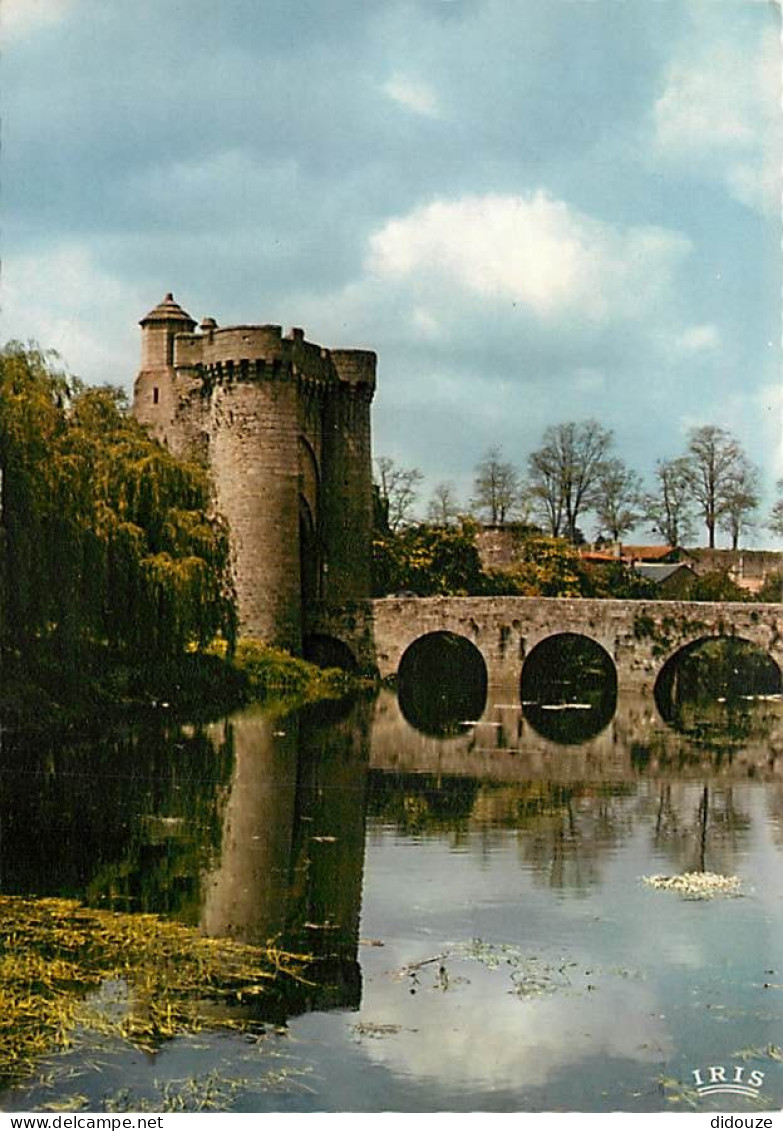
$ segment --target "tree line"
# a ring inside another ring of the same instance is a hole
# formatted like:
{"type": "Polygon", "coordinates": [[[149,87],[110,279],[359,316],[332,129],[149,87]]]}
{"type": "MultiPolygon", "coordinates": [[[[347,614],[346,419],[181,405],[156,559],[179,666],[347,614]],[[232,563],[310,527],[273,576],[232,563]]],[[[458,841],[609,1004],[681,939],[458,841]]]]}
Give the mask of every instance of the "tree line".
{"type": "MultiPolygon", "coordinates": [[[[549,535],[576,544],[584,540],[580,525],[591,514],[603,540],[618,541],[640,524],[675,547],[693,539],[699,522],[706,528],[708,545],[714,549],[717,530],[728,534],[733,550],[738,548],[742,537],[759,524],[760,474],[736,438],[726,429],[709,424],[691,430],[681,456],[656,462],[652,487],[645,489],[641,476],[613,453],[614,434],[595,420],[554,424],[544,431],[541,446],[528,456],[525,471],[506,459],[499,445],[491,446],[475,468],[472,497],[465,504],[458,500],[453,482],[438,482],[427,504],[427,520],[438,527],[450,527],[466,516],[497,526],[513,521],[534,526],[549,535]]],[[[424,477],[418,468],[402,468],[387,456],[376,460],[376,500],[388,529],[395,533],[412,522],[424,477]]],[[[763,526],[783,537],[783,478],[776,484],[780,496],[763,526]]]]}

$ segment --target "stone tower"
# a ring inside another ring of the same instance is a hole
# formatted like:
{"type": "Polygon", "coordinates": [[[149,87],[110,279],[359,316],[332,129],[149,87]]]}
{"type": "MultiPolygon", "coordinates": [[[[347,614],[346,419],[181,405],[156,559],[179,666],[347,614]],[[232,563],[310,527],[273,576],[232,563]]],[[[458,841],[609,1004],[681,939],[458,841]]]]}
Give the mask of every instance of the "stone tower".
{"type": "Polygon", "coordinates": [[[329,350],[306,341],[302,329],[292,329],[284,337],[278,325],[242,325],[220,328],[213,319],[204,319],[199,328],[169,293],[142,321],[141,368],[134,386],[133,412],[174,454],[202,460],[211,472],[217,509],[229,523],[241,632],[299,652],[310,621],[319,609],[337,608],[369,596],[372,516],[370,407],[375,387],[376,355],[366,350],[329,350]]]}

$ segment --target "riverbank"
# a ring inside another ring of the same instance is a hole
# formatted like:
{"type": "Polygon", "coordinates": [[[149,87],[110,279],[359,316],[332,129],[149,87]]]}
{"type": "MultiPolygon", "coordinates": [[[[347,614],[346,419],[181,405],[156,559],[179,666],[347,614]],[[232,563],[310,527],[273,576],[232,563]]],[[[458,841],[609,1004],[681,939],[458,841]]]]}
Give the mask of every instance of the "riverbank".
{"type": "Polygon", "coordinates": [[[53,728],[88,729],[154,710],[193,720],[212,718],[254,701],[281,702],[289,708],[324,699],[337,699],[369,687],[371,681],[336,668],[324,669],[252,639],[240,640],[232,657],[227,655],[225,646],[217,644],[205,651],[187,653],[174,660],[132,663],[99,646],[83,654],[78,665],[65,664],[47,652],[22,661],[15,655],[3,657],[0,684],[0,721],[4,727],[37,731],[53,728]]]}

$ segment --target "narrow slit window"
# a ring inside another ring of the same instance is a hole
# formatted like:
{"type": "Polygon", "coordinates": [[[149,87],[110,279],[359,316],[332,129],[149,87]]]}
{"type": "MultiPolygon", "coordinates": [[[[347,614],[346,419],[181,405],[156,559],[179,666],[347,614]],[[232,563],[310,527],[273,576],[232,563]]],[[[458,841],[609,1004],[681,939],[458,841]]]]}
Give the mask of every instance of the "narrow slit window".
{"type": "Polygon", "coordinates": [[[153,404],[157,405],[159,402],[159,387],[153,387],[153,404]]]}

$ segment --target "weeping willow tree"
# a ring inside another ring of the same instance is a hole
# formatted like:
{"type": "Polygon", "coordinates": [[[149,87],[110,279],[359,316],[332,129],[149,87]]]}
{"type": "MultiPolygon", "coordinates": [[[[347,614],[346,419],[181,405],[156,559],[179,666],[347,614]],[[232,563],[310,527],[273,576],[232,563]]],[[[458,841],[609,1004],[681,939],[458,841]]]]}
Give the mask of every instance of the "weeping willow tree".
{"type": "Polygon", "coordinates": [[[135,658],[172,658],[191,645],[202,649],[219,633],[233,641],[236,617],[230,580],[227,530],[209,510],[209,485],[204,471],[177,459],[151,439],[128,413],[123,391],[109,387],[89,388],[58,370],[55,355],[12,342],[0,352],[0,536],[2,603],[0,614],[3,648],[22,657],[33,651],[50,650],[62,659],[75,658],[98,644],[135,658]]]}

